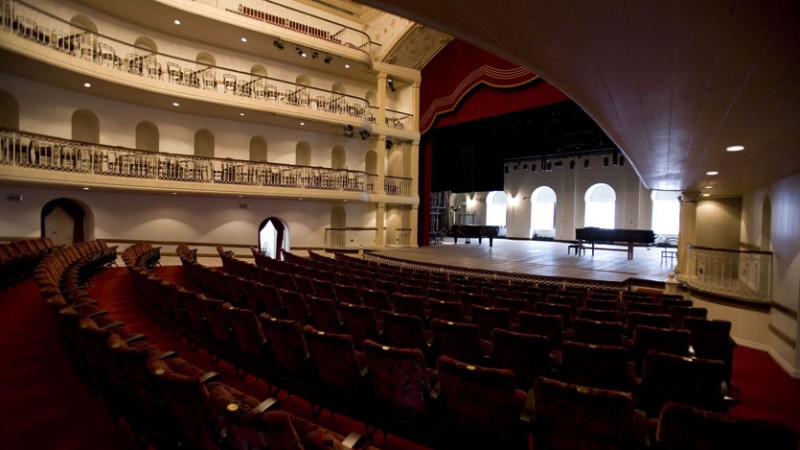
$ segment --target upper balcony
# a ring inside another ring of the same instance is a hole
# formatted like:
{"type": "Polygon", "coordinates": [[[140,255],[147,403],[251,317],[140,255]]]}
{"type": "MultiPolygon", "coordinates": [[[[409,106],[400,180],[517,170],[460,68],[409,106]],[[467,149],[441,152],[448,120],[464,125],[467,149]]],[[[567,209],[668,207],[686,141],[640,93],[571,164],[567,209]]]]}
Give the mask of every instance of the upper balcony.
{"type": "Polygon", "coordinates": [[[383,123],[377,124],[378,108],[365,98],[315,87],[301,81],[289,81],[270,77],[256,71],[247,72],[215,65],[212,61],[198,61],[161,53],[147,48],[146,42],[128,43],[87,30],[20,1],[7,1],[2,4],[2,33],[0,37],[1,68],[9,72],[74,89],[88,80],[112,82],[103,90],[103,96],[167,109],[173,100],[165,101],[163,96],[181,100],[182,112],[201,115],[215,115],[228,118],[237,116],[243,108],[257,114],[249,114],[248,120],[285,127],[299,119],[309,122],[308,130],[331,133],[331,125],[348,125],[375,133],[391,135],[400,139],[414,140],[419,138],[419,132],[410,129],[412,114],[386,109],[383,123]],[[219,106],[208,109],[208,102],[219,106]]]}

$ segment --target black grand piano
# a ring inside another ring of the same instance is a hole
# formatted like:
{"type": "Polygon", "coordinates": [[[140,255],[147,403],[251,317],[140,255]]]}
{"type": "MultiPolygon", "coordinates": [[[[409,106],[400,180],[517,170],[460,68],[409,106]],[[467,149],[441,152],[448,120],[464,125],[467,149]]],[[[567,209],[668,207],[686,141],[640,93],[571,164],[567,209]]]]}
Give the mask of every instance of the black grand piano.
{"type": "Polygon", "coordinates": [[[634,244],[655,244],[655,233],[651,230],[629,229],[610,229],[594,227],[576,228],[576,238],[582,245],[591,243],[592,254],[594,257],[595,243],[625,243],[627,246],[627,256],[629,260],[633,258],[633,252],[634,244]]]}
{"type": "Polygon", "coordinates": [[[466,239],[466,243],[469,243],[470,238],[478,238],[479,246],[483,237],[488,238],[490,247],[492,247],[493,242],[493,238],[497,237],[499,233],[499,226],[475,225],[453,225],[451,229],[451,234],[454,239],[454,243],[457,243],[458,238],[462,237],[466,239]]]}

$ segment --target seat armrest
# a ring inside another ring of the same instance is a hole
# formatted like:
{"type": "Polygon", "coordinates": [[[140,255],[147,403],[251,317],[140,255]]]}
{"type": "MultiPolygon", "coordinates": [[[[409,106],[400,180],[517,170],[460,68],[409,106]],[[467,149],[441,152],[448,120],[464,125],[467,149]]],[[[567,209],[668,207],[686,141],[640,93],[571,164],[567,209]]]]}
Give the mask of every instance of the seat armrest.
{"type": "Polygon", "coordinates": [[[696,358],[696,353],[694,347],[691,345],[690,344],[688,352],[690,357],[692,358],[696,358]]]}
{"type": "Polygon", "coordinates": [[[347,448],[351,449],[363,446],[365,442],[365,437],[355,432],[351,432],[342,440],[341,445],[347,448]]]}
{"type": "Polygon", "coordinates": [[[215,372],[211,371],[213,372],[208,372],[203,375],[199,379],[200,384],[205,384],[212,381],[218,381],[221,379],[221,375],[219,373],[215,372]]]}
{"type": "Polygon", "coordinates": [[[438,400],[438,398],[441,392],[441,385],[442,384],[438,383],[430,390],[430,398],[434,400],[438,400]]]}
{"type": "Polygon", "coordinates": [[[638,448],[649,448],[650,444],[648,424],[648,419],[644,411],[635,408],[634,413],[634,437],[638,448]]]}
{"type": "Polygon", "coordinates": [[[255,407],[251,410],[256,413],[261,413],[275,408],[279,405],[279,401],[273,397],[269,397],[260,403],[255,407]]]}
{"type": "Polygon", "coordinates": [[[174,358],[178,356],[178,354],[176,352],[172,351],[167,351],[158,357],[159,360],[164,360],[174,358]]]}
{"type": "Polygon", "coordinates": [[[535,418],[535,397],[534,393],[533,388],[530,388],[527,394],[525,402],[522,411],[520,415],[520,421],[529,424],[533,422],[535,418]]]}
{"type": "Polygon", "coordinates": [[[146,340],[146,336],[143,334],[138,334],[128,338],[124,341],[126,345],[132,343],[146,340]]]}
{"type": "Polygon", "coordinates": [[[122,322],[117,321],[117,322],[110,323],[106,325],[101,327],[101,329],[105,330],[118,327],[124,326],[124,323],[122,322]]]}

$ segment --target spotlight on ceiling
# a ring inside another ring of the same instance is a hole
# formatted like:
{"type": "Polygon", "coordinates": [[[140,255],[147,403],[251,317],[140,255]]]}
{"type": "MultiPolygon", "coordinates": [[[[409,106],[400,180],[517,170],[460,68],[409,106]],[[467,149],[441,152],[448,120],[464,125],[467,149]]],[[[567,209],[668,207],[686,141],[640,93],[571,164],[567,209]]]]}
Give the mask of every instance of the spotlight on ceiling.
{"type": "Polygon", "coordinates": [[[394,83],[392,78],[387,78],[387,83],[391,91],[394,92],[396,91],[396,87],[394,83]]]}
{"type": "Polygon", "coordinates": [[[584,160],[583,165],[584,169],[589,169],[590,163],[590,162],[588,158],[584,160]]]}
{"type": "Polygon", "coordinates": [[[524,164],[523,165],[523,170],[528,170],[528,164],[526,163],[524,164]]]}
{"type": "Polygon", "coordinates": [[[348,125],[344,127],[344,136],[349,137],[353,137],[354,129],[352,125],[348,125]]]}
{"type": "Polygon", "coordinates": [[[368,130],[364,129],[362,129],[359,133],[360,136],[362,140],[366,140],[371,134],[368,130]]]}
{"type": "Polygon", "coordinates": [[[329,54],[327,54],[323,60],[325,64],[330,64],[332,61],[333,57],[329,54]]]}
{"type": "Polygon", "coordinates": [[[609,160],[608,156],[604,156],[603,159],[603,166],[605,167],[609,166],[609,160]]]}
{"type": "Polygon", "coordinates": [[[392,149],[393,145],[393,142],[390,140],[386,140],[385,143],[385,148],[388,149],[392,149]]]}
{"type": "Polygon", "coordinates": [[[576,165],[576,161],[574,160],[575,159],[571,160],[569,164],[569,168],[570,170],[574,170],[576,165]]]}
{"type": "Polygon", "coordinates": [[[298,46],[297,48],[296,46],[295,52],[302,57],[306,57],[307,56],[304,50],[298,46]]]}
{"type": "Polygon", "coordinates": [[[285,48],[284,40],[283,42],[281,39],[277,39],[273,41],[273,44],[277,49],[282,50],[285,48]]]}
{"type": "Polygon", "coordinates": [[[319,57],[319,53],[317,51],[313,51],[312,54],[312,59],[317,59],[319,57]]]}
{"type": "Polygon", "coordinates": [[[536,164],[532,164],[531,167],[531,171],[532,173],[536,173],[537,169],[537,168],[536,164]]]}

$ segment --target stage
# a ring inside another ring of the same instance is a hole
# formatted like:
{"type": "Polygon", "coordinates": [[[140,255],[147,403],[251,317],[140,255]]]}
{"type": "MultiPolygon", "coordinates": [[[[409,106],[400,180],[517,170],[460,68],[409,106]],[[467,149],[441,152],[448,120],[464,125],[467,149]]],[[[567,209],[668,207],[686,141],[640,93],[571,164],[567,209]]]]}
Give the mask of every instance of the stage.
{"type": "Polygon", "coordinates": [[[590,251],[576,257],[574,250],[568,255],[568,242],[507,240],[499,238],[494,240],[494,245],[490,248],[486,239],[479,245],[477,239],[472,239],[470,244],[465,244],[462,238],[457,244],[453,244],[451,239],[445,239],[443,243],[427,247],[387,249],[371,253],[378,255],[409,261],[467,268],[529,275],[597,281],[622,282],[634,279],[663,282],[673,268],[674,261],[662,264],[661,257],[662,247],[635,247],[633,260],[627,260],[625,248],[619,247],[621,251],[597,250],[593,257],[590,251]]]}

